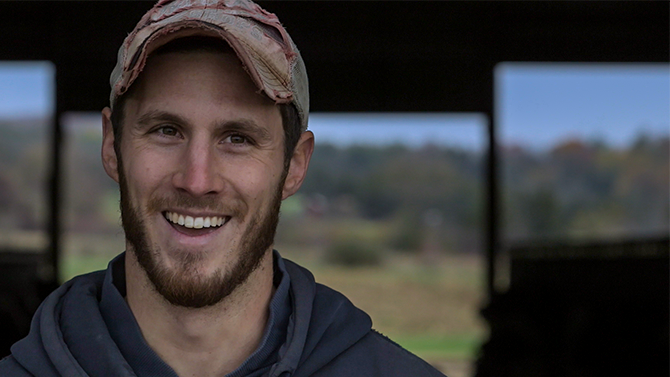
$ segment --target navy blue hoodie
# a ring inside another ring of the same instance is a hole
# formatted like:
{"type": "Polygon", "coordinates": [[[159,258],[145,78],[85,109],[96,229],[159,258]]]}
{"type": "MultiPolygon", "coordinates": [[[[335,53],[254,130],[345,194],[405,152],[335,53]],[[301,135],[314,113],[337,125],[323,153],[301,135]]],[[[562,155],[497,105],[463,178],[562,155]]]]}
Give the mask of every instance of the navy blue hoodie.
{"type": "MultiPolygon", "coordinates": [[[[431,366],[373,330],[369,316],[355,306],[343,295],[314,281],[311,272],[285,259],[285,268],[290,278],[290,294],[292,306],[285,342],[279,350],[277,361],[263,376],[274,377],[341,376],[444,376],[431,366]]],[[[30,334],[12,347],[12,354],[0,362],[0,376],[37,376],[41,377],[72,376],[136,376],[110,335],[100,311],[100,299],[105,270],[77,277],[64,284],[45,299],[33,318],[30,334]]]]}

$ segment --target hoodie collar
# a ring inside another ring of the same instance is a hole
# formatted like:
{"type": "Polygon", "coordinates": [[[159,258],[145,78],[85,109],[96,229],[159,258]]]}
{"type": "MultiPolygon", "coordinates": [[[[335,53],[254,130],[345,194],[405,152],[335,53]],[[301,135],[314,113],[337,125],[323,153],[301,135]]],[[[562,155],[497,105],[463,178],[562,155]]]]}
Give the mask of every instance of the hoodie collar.
{"type": "Polygon", "coordinates": [[[280,360],[273,368],[269,376],[278,376],[284,373],[296,377],[306,377],[314,374],[356,343],[371,331],[372,322],[370,317],[364,312],[356,307],[344,296],[338,292],[315,282],[314,277],[309,271],[286,259],[286,269],[291,278],[292,315],[289,322],[287,342],[280,350],[280,360]]]}
{"type": "MultiPolygon", "coordinates": [[[[100,310],[112,338],[129,364],[138,376],[157,375],[173,377],[178,377],[174,370],[157,355],[146,342],[142,335],[140,328],[124,298],[126,292],[125,281],[125,253],[120,255],[110,262],[103,283],[100,310]]],[[[286,271],[283,259],[274,250],[274,279],[276,290],[270,303],[268,320],[261,343],[254,353],[239,367],[227,376],[234,377],[255,375],[268,370],[278,359],[278,349],[285,343],[288,324],[291,311],[291,303],[289,294],[290,278],[286,271]]]]}

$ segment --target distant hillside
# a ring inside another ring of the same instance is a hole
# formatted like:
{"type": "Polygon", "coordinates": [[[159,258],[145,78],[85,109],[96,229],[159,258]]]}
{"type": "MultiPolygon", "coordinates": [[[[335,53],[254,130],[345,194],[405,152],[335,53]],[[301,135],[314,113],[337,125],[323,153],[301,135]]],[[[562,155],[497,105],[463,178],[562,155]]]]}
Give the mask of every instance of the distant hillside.
{"type": "Polygon", "coordinates": [[[578,140],[565,141],[544,154],[533,154],[519,148],[507,149],[502,153],[503,167],[502,175],[505,233],[508,239],[549,238],[595,238],[636,236],[668,234],[670,213],[670,183],[669,171],[670,141],[669,137],[653,138],[641,136],[628,148],[612,148],[600,143],[588,143],[578,140]]]}
{"type": "MultiPolygon", "coordinates": [[[[507,239],[570,237],[591,238],[667,233],[670,215],[669,138],[649,138],[641,136],[632,146],[622,149],[578,140],[566,141],[543,153],[532,152],[520,147],[502,148],[500,177],[504,232],[507,239]]],[[[482,239],[484,185],[484,168],[481,154],[473,152],[431,145],[420,148],[409,148],[398,145],[381,147],[363,146],[340,147],[319,143],[314,154],[308,175],[300,192],[303,204],[285,209],[297,216],[317,216],[324,219],[358,219],[396,225],[394,247],[412,246],[411,236],[428,223],[440,230],[442,237],[458,245],[473,245],[482,239]]],[[[32,229],[42,227],[45,216],[45,196],[49,133],[45,132],[45,119],[21,122],[0,122],[0,229],[32,229]]],[[[68,132],[65,145],[65,219],[67,229],[89,232],[118,232],[118,190],[115,183],[104,173],[100,161],[100,130],[87,125],[68,132]]]]}

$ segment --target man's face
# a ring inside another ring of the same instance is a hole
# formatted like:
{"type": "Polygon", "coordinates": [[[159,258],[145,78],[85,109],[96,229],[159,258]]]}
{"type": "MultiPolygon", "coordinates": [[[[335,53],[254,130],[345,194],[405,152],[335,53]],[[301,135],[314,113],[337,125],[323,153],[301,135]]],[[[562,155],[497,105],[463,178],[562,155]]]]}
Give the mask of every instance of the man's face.
{"type": "Polygon", "coordinates": [[[234,54],[191,52],[160,55],[149,60],[133,94],[126,102],[118,165],[118,178],[121,188],[122,218],[129,249],[135,256],[160,294],[173,304],[188,307],[203,307],[219,302],[247,279],[270,249],[272,245],[286,173],[284,169],[283,132],[280,113],[276,105],[258,92],[234,54]]]}

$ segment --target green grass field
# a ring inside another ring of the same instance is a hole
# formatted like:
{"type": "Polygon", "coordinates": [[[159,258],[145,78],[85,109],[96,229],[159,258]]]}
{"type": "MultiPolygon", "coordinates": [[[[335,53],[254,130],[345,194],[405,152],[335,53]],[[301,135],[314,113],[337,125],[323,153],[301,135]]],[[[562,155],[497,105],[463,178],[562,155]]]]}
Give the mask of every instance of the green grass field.
{"type": "Polygon", "coordinates": [[[430,361],[453,360],[471,360],[476,354],[481,343],[482,339],[480,334],[475,332],[467,334],[427,335],[402,335],[394,338],[393,340],[407,349],[424,359],[430,361]]]}

